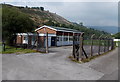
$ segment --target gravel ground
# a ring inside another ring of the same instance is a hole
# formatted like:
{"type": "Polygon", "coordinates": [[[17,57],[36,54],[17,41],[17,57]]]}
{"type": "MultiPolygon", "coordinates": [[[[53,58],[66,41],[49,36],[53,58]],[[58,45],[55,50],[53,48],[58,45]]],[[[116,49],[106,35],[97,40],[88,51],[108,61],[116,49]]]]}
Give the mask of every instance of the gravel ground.
{"type": "MultiPolygon", "coordinates": [[[[80,64],[72,61],[68,58],[72,53],[72,46],[65,46],[63,47],[59,47],[49,48],[50,52],[51,53],[45,54],[37,53],[19,54],[20,55],[12,54],[3,54],[2,57],[2,79],[5,80],[97,80],[101,79],[101,80],[105,79],[109,80],[110,79],[114,80],[118,79],[117,75],[118,71],[117,72],[118,68],[118,48],[115,49],[115,50],[108,54],[95,59],[87,63],[80,64]],[[107,76],[109,75],[110,77],[107,76]],[[111,77],[113,78],[110,78],[111,77]]],[[[86,46],[86,49],[90,47],[88,46],[86,46]]],[[[96,52],[97,54],[97,50],[95,47],[96,52]]]]}

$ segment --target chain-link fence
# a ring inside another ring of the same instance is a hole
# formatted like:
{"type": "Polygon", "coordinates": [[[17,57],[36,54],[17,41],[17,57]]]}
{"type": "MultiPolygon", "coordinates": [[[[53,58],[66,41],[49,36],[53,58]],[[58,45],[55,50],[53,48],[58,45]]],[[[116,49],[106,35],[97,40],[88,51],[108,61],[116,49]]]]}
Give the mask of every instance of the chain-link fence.
{"type": "Polygon", "coordinates": [[[79,36],[72,36],[74,37],[73,42],[73,57],[77,60],[79,61],[80,59],[87,58],[97,55],[100,55],[104,53],[114,49],[115,45],[115,44],[112,38],[108,36],[102,35],[101,35],[98,37],[94,34],[89,37],[91,38],[84,39],[84,33],[83,33],[79,36]],[[79,38],[79,41],[75,39],[78,38],[79,38]]]}

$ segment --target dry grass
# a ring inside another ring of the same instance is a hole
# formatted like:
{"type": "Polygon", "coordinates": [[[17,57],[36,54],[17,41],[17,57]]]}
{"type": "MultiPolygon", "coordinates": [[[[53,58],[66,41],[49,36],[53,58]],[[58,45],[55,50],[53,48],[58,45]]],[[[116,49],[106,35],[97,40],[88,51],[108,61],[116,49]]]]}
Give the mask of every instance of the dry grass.
{"type": "Polygon", "coordinates": [[[87,58],[80,60],[82,61],[78,61],[74,58],[72,57],[74,56],[69,56],[69,57],[73,62],[80,63],[84,63],[89,62],[94,59],[99,58],[97,57],[103,56],[107,54],[108,54],[115,49],[114,47],[114,49],[104,53],[100,55],[97,54],[97,55],[90,57],[86,59],[87,58]]]}

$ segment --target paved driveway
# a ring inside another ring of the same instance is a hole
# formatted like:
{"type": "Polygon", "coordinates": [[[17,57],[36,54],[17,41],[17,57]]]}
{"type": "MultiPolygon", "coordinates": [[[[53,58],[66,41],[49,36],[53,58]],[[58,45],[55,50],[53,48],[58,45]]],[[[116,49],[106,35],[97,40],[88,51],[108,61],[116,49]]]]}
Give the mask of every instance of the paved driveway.
{"type": "MultiPolygon", "coordinates": [[[[72,47],[70,46],[64,46],[66,47],[62,47],[50,48],[50,53],[46,54],[36,53],[22,54],[18,55],[14,54],[3,54],[2,57],[2,79],[5,80],[91,80],[106,79],[106,78],[104,78],[107,74],[111,75],[111,73],[116,72],[118,69],[118,60],[117,56],[118,56],[117,52],[118,52],[117,48],[112,52],[111,53],[101,57],[95,59],[88,63],[80,64],[73,62],[67,57],[70,55],[71,55],[72,49],[72,47]]],[[[117,73],[114,74],[115,78],[111,78],[114,79],[118,79],[117,77],[117,73]]],[[[109,79],[108,77],[107,78],[108,80],[109,79]]]]}

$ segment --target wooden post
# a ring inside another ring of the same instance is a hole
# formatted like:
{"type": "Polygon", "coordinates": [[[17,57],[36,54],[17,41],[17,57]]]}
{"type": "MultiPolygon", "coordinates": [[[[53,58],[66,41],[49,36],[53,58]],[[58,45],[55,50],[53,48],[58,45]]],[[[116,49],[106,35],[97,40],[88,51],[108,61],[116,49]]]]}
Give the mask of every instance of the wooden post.
{"type": "Polygon", "coordinates": [[[94,33],[91,37],[91,51],[90,56],[93,56],[93,36],[95,36],[95,35],[94,33]]]}
{"type": "Polygon", "coordinates": [[[75,36],[73,32],[73,57],[76,58],[75,53],[75,36]]]}
{"type": "Polygon", "coordinates": [[[79,50],[79,54],[82,61],[83,57],[83,55],[82,57],[83,53],[83,48],[82,50],[83,46],[83,34],[85,33],[81,33],[80,38],[80,43],[79,50]]]}
{"type": "Polygon", "coordinates": [[[46,53],[48,53],[48,31],[46,34],[46,53]]]}

